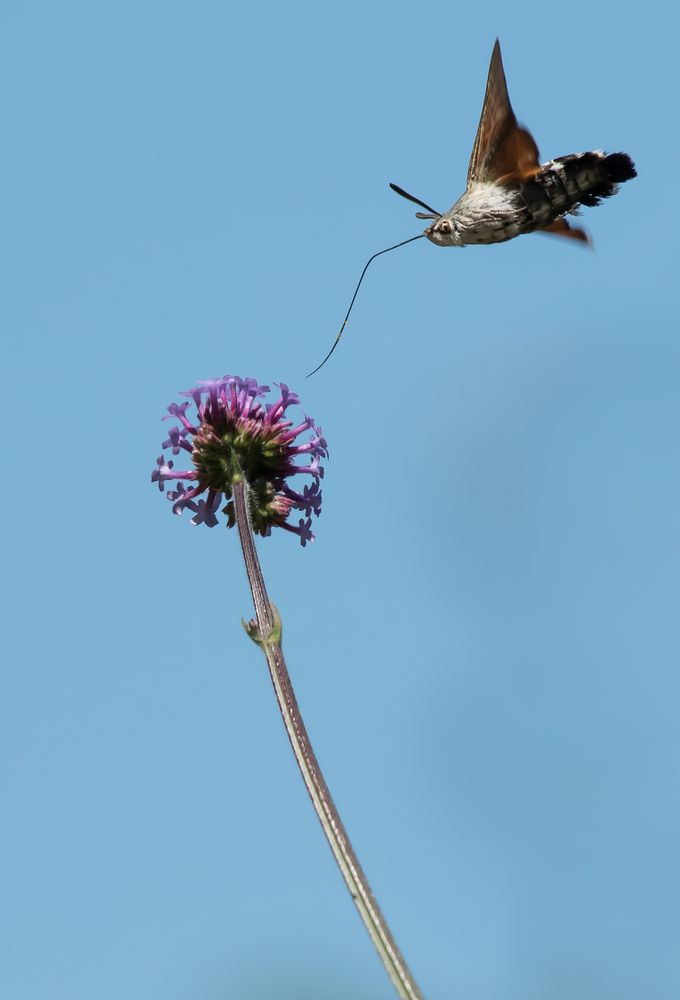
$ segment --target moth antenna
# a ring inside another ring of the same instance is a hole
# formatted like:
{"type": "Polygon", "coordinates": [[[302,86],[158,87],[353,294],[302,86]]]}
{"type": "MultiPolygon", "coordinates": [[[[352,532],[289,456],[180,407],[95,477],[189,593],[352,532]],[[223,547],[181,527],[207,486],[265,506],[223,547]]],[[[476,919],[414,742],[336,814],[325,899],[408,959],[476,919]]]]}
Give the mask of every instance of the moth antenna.
{"type": "Polygon", "coordinates": [[[366,263],[362,271],[341,327],[330,350],[320,364],[305,377],[310,377],[321,369],[329,359],[335,350],[340,340],[346,326],[356,298],[366,272],[369,266],[376,257],[405,245],[418,239],[423,238],[425,234],[423,233],[377,252],[370,257],[366,263]]]}
{"type": "Polygon", "coordinates": [[[416,213],[417,218],[439,218],[443,214],[438,212],[430,206],[414,196],[410,194],[394,183],[390,182],[389,186],[394,192],[427,210],[431,215],[424,216],[420,213],[416,213]]]}

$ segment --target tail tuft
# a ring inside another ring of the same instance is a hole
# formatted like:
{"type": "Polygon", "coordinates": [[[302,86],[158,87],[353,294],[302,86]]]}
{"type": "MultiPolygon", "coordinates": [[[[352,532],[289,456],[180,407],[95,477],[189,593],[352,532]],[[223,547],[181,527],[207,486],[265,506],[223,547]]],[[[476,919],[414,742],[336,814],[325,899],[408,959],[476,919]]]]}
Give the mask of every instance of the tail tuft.
{"type": "Polygon", "coordinates": [[[604,159],[602,164],[607,171],[608,180],[614,184],[622,183],[634,178],[638,175],[634,164],[631,158],[628,154],[621,152],[608,154],[604,159]]]}

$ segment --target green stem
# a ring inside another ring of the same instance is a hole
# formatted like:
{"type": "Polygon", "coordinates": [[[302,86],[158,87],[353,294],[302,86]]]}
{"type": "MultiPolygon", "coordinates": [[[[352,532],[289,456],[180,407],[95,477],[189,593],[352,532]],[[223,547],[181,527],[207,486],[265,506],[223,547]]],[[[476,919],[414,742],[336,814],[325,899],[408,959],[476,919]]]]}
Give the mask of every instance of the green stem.
{"type": "Polygon", "coordinates": [[[314,807],[336,861],[355,904],[399,997],[403,1000],[424,1000],[422,995],[394,939],[375,899],[343,825],[315,755],[300,712],[280,644],[280,621],[268,598],[254,542],[247,501],[247,485],[243,482],[234,485],[233,492],[237,526],[256,613],[258,641],[264,651],[279,706],[295,757],[314,807]]]}

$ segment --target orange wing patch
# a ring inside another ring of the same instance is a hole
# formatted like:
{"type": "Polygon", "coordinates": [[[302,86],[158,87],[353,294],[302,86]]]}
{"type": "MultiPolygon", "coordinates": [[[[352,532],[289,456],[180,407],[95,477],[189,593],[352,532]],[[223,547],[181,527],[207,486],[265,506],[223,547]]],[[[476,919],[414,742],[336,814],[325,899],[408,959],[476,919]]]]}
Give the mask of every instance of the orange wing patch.
{"type": "Polygon", "coordinates": [[[588,233],[579,227],[571,226],[564,217],[559,218],[549,225],[544,227],[540,232],[544,232],[549,234],[562,236],[586,243],[588,245],[592,245],[591,239],[588,233]]]}

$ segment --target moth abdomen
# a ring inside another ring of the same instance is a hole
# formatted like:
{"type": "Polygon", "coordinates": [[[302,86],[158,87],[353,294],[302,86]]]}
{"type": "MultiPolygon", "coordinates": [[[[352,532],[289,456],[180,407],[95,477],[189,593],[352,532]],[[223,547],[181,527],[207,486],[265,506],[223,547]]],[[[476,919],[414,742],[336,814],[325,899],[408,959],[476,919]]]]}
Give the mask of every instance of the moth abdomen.
{"type": "Polygon", "coordinates": [[[535,180],[544,187],[554,207],[564,211],[572,210],[580,205],[589,206],[596,206],[604,199],[615,194],[620,184],[637,176],[634,164],[629,156],[622,152],[608,154],[598,151],[591,151],[557,158],[543,165],[535,180]]]}

